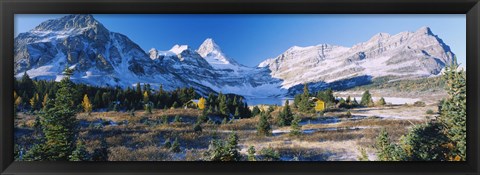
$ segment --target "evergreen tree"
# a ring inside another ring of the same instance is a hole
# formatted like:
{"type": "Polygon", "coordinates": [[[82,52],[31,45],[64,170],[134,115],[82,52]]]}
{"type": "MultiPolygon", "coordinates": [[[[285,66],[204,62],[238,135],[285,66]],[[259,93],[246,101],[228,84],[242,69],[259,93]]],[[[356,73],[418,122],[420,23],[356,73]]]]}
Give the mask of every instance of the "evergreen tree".
{"type": "Polygon", "coordinates": [[[89,99],[87,94],[85,94],[82,102],[82,105],[84,109],[84,112],[88,113],[88,115],[91,115],[92,109],[92,105],[89,99]]]}
{"type": "Polygon", "coordinates": [[[258,135],[267,136],[271,136],[271,127],[268,121],[269,114],[263,113],[261,115],[260,113],[260,118],[258,123],[257,126],[257,133],[258,135]]]}
{"type": "Polygon", "coordinates": [[[281,111],[278,117],[278,125],[281,126],[289,126],[291,123],[293,119],[293,115],[289,105],[289,100],[286,100],[285,105],[283,108],[282,113],[281,111]]]}
{"type": "Polygon", "coordinates": [[[88,152],[84,143],[81,139],[78,139],[76,144],[76,148],[73,152],[69,159],[71,161],[86,161],[90,160],[90,157],[88,152]]]}
{"type": "Polygon", "coordinates": [[[98,91],[97,89],[97,91],[94,98],[93,105],[94,106],[97,108],[99,108],[103,107],[103,104],[101,96],[101,91],[98,91]]]}
{"type": "Polygon", "coordinates": [[[438,123],[428,123],[423,125],[414,126],[412,130],[406,135],[402,137],[401,141],[401,145],[403,152],[403,156],[402,160],[409,161],[443,161],[447,160],[444,154],[449,152],[448,148],[441,146],[448,142],[448,139],[442,130],[442,126],[438,123]]]}
{"type": "Polygon", "coordinates": [[[372,97],[368,90],[364,92],[362,96],[360,104],[364,106],[370,106],[374,105],[371,103],[373,102],[372,97]]]}
{"type": "Polygon", "coordinates": [[[235,110],[234,117],[236,118],[240,118],[240,112],[239,107],[236,107],[235,110]]]}
{"type": "Polygon", "coordinates": [[[193,128],[194,132],[202,132],[201,122],[199,121],[197,121],[194,126],[193,128]]]}
{"type": "Polygon", "coordinates": [[[258,115],[259,113],[260,115],[260,110],[258,106],[254,106],[252,112],[252,116],[254,117],[258,115]]]}
{"type": "Polygon", "coordinates": [[[228,108],[226,96],[221,93],[220,93],[218,97],[219,99],[219,106],[220,114],[225,116],[229,116],[230,114],[230,112],[228,108]]]}
{"type": "Polygon", "coordinates": [[[73,82],[71,82],[68,76],[61,80],[59,90],[57,91],[55,101],[51,108],[46,109],[44,113],[41,115],[42,119],[41,123],[43,127],[43,132],[45,135],[46,142],[44,147],[47,155],[44,160],[68,160],[73,151],[75,147],[76,135],[78,131],[78,123],[75,116],[76,112],[75,111],[74,99],[73,98],[76,93],[73,82]]]}
{"type": "Polygon", "coordinates": [[[239,161],[241,157],[239,152],[238,149],[238,137],[236,133],[234,132],[232,132],[229,137],[228,140],[227,151],[229,156],[229,160],[226,161],[239,161]]]}
{"type": "Polygon", "coordinates": [[[384,98],[382,96],[377,103],[379,106],[383,106],[386,105],[386,102],[384,98]]]}
{"type": "Polygon", "coordinates": [[[256,154],[255,148],[254,146],[250,146],[247,152],[248,154],[248,161],[256,161],[255,152],[256,154]]]}
{"type": "Polygon", "coordinates": [[[172,104],[172,108],[178,108],[179,106],[179,105],[176,101],[172,104]]]}
{"type": "Polygon", "coordinates": [[[241,155],[238,151],[238,136],[233,132],[229,137],[227,141],[225,142],[220,141],[222,140],[215,139],[210,142],[208,149],[205,153],[206,159],[206,160],[213,161],[238,161],[241,159],[241,155]]]}
{"type": "Polygon", "coordinates": [[[299,110],[303,112],[309,112],[311,110],[310,101],[310,94],[308,89],[308,85],[306,84],[304,84],[304,91],[302,95],[301,96],[298,106],[299,110]]]}
{"type": "Polygon", "coordinates": [[[300,121],[300,117],[297,115],[295,115],[292,122],[291,126],[290,135],[297,136],[301,134],[302,133],[301,128],[300,121]]]}
{"type": "Polygon", "coordinates": [[[174,123],[178,123],[182,122],[181,119],[182,118],[178,115],[176,115],[173,121],[174,123]]]}
{"type": "Polygon", "coordinates": [[[264,161],[278,161],[280,160],[280,156],[279,152],[275,150],[271,147],[267,147],[269,148],[264,148],[260,150],[260,154],[262,155],[264,161]]]}
{"type": "Polygon", "coordinates": [[[170,150],[171,151],[175,153],[177,153],[181,152],[180,145],[178,139],[179,138],[176,138],[171,147],[170,150]]]}
{"type": "Polygon", "coordinates": [[[22,77],[18,85],[19,89],[20,92],[24,92],[24,94],[22,94],[22,98],[27,100],[34,96],[35,92],[35,85],[33,81],[26,72],[25,72],[22,77]]]}
{"type": "Polygon", "coordinates": [[[164,143],[164,147],[170,149],[172,145],[170,139],[171,138],[167,138],[164,143]]]}
{"type": "Polygon", "coordinates": [[[222,125],[227,124],[227,117],[224,117],[224,118],[221,123],[222,125]]]}
{"type": "Polygon", "coordinates": [[[360,155],[356,158],[360,161],[369,161],[368,155],[366,151],[367,150],[363,148],[359,148],[361,149],[359,150],[361,155],[360,155]]]}
{"type": "Polygon", "coordinates": [[[395,159],[394,154],[395,148],[393,144],[392,144],[387,131],[385,130],[387,129],[382,129],[379,135],[376,139],[376,144],[375,146],[377,150],[377,156],[378,160],[383,161],[394,161],[395,159]]]}
{"type": "Polygon", "coordinates": [[[357,100],[356,99],[355,97],[352,103],[353,106],[358,106],[359,105],[357,100]]]}
{"type": "Polygon", "coordinates": [[[148,104],[147,102],[144,106],[144,109],[147,114],[152,114],[152,107],[153,103],[152,105],[150,101],[148,104]]]}
{"type": "Polygon", "coordinates": [[[467,156],[466,151],[466,123],[467,119],[466,102],[466,75],[465,70],[457,71],[458,65],[454,64],[451,66],[447,67],[442,77],[445,81],[446,86],[445,86],[448,96],[444,101],[441,107],[441,114],[439,118],[440,121],[444,127],[443,131],[447,136],[450,141],[449,141],[448,145],[451,145],[451,152],[447,155],[449,160],[458,160],[465,161],[467,156]]]}

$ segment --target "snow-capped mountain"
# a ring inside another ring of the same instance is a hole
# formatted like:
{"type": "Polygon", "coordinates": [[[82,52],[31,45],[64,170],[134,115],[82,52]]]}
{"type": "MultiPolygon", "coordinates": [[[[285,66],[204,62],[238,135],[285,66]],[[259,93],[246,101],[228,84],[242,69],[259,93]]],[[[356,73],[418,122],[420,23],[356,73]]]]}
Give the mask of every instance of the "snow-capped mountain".
{"type": "Polygon", "coordinates": [[[449,65],[455,62],[454,55],[450,49],[438,36],[433,34],[430,28],[423,27],[414,32],[403,32],[395,35],[391,35],[384,33],[380,33],[374,36],[369,40],[365,42],[357,44],[352,47],[347,47],[324,44],[314,46],[302,47],[294,46],[275,58],[268,59],[257,66],[270,68],[272,77],[283,80],[282,87],[288,89],[304,83],[311,83],[318,86],[328,85],[328,83],[341,82],[345,80],[361,78],[361,81],[349,81],[354,87],[356,83],[364,84],[368,77],[372,78],[390,75],[404,77],[425,77],[438,75],[446,65],[449,65]]]}
{"type": "Polygon", "coordinates": [[[102,24],[97,21],[90,15],[69,15],[59,19],[49,20],[42,23],[31,31],[19,34],[15,39],[15,75],[19,78],[25,71],[32,77],[38,79],[54,79],[59,80],[63,77],[62,72],[66,66],[76,68],[72,80],[79,83],[85,83],[98,86],[120,86],[124,87],[131,86],[137,83],[150,83],[154,85],[164,84],[168,88],[172,88],[190,85],[180,77],[169,72],[161,66],[157,66],[139,46],[124,35],[107,30],[102,24]]]}
{"type": "Polygon", "coordinates": [[[286,90],[280,88],[281,81],[271,77],[269,69],[247,67],[236,62],[228,57],[222,52],[220,47],[210,38],[207,38],[197,51],[193,50],[188,45],[176,45],[167,51],[159,51],[155,48],[149,49],[150,57],[158,65],[165,68],[170,72],[174,73],[182,77],[185,81],[198,83],[210,88],[217,92],[240,94],[246,96],[276,96],[285,93],[286,90]]]}
{"type": "Polygon", "coordinates": [[[72,81],[98,86],[113,86],[130,87],[138,83],[148,83],[155,87],[161,85],[167,90],[179,87],[193,87],[202,94],[213,92],[233,93],[250,97],[263,97],[292,95],[301,89],[304,83],[309,83],[311,89],[321,89],[329,87],[338,88],[352,87],[370,83],[372,78],[393,75],[405,78],[416,77],[425,77],[438,75],[445,66],[454,62],[454,55],[446,44],[428,28],[424,27],[415,32],[404,32],[394,35],[382,33],[375,35],[368,41],[349,47],[338,46],[326,44],[304,47],[294,46],[275,58],[267,59],[256,67],[248,67],[238,63],[226,55],[213,39],[208,38],[195,50],[186,45],[175,45],[170,50],[162,51],[153,48],[146,52],[126,36],[110,31],[90,15],[69,15],[58,19],[48,20],[28,32],[19,34],[15,39],[15,76],[20,77],[25,71],[32,77],[38,79],[59,80],[63,77],[62,72],[67,65],[75,69],[72,81]]]}
{"type": "Polygon", "coordinates": [[[229,59],[222,51],[220,47],[216,44],[212,38],[207,38],[200,46],[197,50],[197,53],[207,60],[207,62],[217,69],[231,69],[235,70],[240,66],[242,66],[234,60],[233,59],[229,59]]]}

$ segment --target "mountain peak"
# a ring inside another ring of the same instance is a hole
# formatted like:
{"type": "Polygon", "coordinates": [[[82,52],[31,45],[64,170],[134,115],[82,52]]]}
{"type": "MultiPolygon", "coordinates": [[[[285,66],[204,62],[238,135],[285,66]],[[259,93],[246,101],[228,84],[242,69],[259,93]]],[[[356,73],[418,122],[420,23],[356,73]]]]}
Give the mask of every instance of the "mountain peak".
{"type": "Polygon", "coordinates": [[[425,26],[424,26],[420,28],[414,33],[416,33],[429,35],[433,35],[433,33],[429,27],[425,26]]]}
{"type": "Polygon", "coordinates": [[[223,54],[220,48],[215,42],[212,38],[207,38],[200,46],[198,50],[197,51],[202,57],[206,57],[209,53],[216,52],[223,54]]]}
{"type": "Polygon", "coordinates": [[[207,60],[210,64],[215,65],[224,65],[228,64],[239,65],[235,61],[230,59],[223,53],[221,49],[215,42],[212,38],[207,38],[200,46],[197,51],[197,53],[207,60]]]}
{"type": "Polygon", "coordinates": [[[101,25],[91,14],[71,14],[73,15],[68,15],[61,18],[49,20],[42,23],[35,28],[34,31],[59,31],[84,28],[95,27],[101,25]]]}
{"type": "Polygon", "coordinates": [[[179,54],[180,54],[185,50],[187,50],[191,48],[187,45],[175,45],[169,50],[172,52],[178,55],[179,54]]]}

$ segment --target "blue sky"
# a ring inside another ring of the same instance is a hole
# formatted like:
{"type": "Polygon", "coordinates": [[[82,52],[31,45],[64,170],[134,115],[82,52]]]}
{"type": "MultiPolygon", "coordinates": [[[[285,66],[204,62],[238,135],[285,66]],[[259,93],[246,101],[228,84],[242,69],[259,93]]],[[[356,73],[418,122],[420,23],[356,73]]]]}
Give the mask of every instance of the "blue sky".
{"type": "MultiPolygon", "coordinates": [[[[148,15],[117,15],[93,15],[99,21],[105,25],[110,31],[117,32],[127,35],[131,39],[147,51],[151,48],[156,48],[160,50],[168,50],[175,44],[188,45],[195,49],[207,38],[213,38],[222,49],[228,57],[232,58],[247,66],[255,66],[263,60],[277,56],[292,46],[310,46],[325,43],[350,47],[357,43],[366,41],[374,35],[381,32],[393,34],[405,31],[415,31],[424,25],[431,28],[432,32],[442,38],[446,44],[450,46],[462,65],[466,65],[465,59],[466,55],[466,19],[464,14],[446,15],[337,15],[314,14],[294,15],[278,14],[262,15],[258,14],[244,15],[211,15],[207,14],[199,15],[188,14],[180,15],[170,14],[148,15]]],[[[47,19],[57,18],[64,15],[48,15],[42,14],[38,15],[16,14],[15,19],[15,34],[28,31],[47,19]]]]}

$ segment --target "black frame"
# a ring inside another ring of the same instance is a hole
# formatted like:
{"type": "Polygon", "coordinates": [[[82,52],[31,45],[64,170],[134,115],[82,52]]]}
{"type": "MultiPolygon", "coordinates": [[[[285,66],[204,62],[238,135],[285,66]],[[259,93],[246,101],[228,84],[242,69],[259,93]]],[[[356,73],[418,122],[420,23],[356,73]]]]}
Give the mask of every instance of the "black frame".
{"type": "Polygon", "coordinates": [[[480,26],[480,0],[258,0],[138,0],[45,0],[41,1],[33,0],[0,0],[1,25],[0,64],[0,151],[0,174],[80,174],[84,173],[95,174],[225,174],[320,174],[414,174],[418,173],[435,175],[444,174],[480,174],[478,134],[479,121],[478,119],[480,99],[479,94],[480,89],[478,85],[479,78],[480,26]],[[277,14],[281,13],[290,14],[406,14],[466,14],[467,28],[467,110],[468,114],[467,118],[467,150],[468,156],[466,162],[235,162],[88,162],[13,162],[13,155],[13,79],[13,48],[14,30],[13,19],[15,13],[22,14],[70,14],[74,13],[91,14],[137,13],[148,14],[166,13],[175,14],[187,13],[204,14],[224,13],[235,14],[247,13],[254,14],[277,14]]]}

